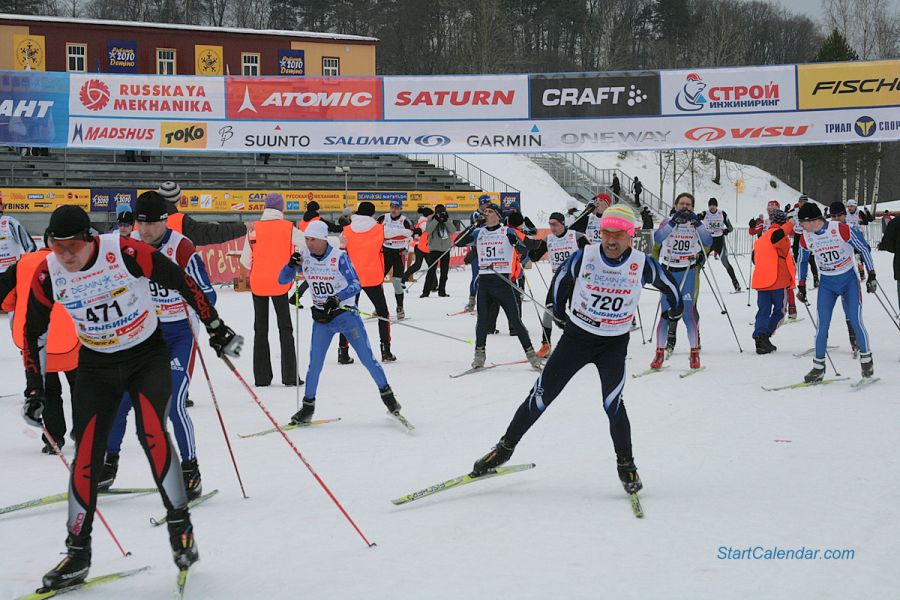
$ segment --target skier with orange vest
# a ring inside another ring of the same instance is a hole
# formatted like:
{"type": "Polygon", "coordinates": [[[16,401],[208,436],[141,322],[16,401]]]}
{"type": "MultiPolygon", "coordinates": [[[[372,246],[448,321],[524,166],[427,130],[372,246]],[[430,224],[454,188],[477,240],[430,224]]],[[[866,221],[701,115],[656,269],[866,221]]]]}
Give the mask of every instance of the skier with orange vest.
{"type": "Polygon", "coordinates": [[[268,335],[269,329],[269,301],[273,304],[276,316],[281,350],[281,381],[286,386],[302,385],[303,381],[298,375],[288,294],[292,283],[282,284],[278,283],[278,275],[282,267],[296,250],[304,244],[304,234],[283,216],[284,200],[280,194],[272,193],[265,198],[263,214],[249,232],[239,262],[250,271],[250,286],[253,299],[254,315],[253,365],[255,384],[259,388],[270,385],[273,378],[268,335]]]}
{"type": "Polygon", "coordinates": [[[190,216],[180,212],[178,207],[183,195],[182,190],[176,182],[166,181],[159,186],[157,192],[167,200],[167,211],[169,215],[167,222],[169,228],[185,236],[196,246],[223,243],[240,238],[247,234],[249,226],[243,222],[221,223],[197,221],[190,216]]]}
{"type": "Polygon", "coordinates": [[[407,284],[414,274],[419,271],[428,253],[428,235],[426,229],[428,218],[435,213],[432,208],[426,206],[417,208],[419,218],[414,229],[421,232],[416,239],[413,247],[415,259],[413,264],[408,268],[404,274],[404,282],[407,284]]]}
{"type": "Polygon", "coordinates": [[[752,258],[754,266],[751,279],[751,287],[757,291],[757,311],[753,336],[755,341],[757,354],[768,354],[778,349],[769,340],[779,326],[783,323],[788,303],[787,290],[793,287],[795,278],[795,267],[791,253],[791,245],[784,227],[788,219],[786,212],[776,209],[770,216],[771,223],[769,229],[755,241],[752,258]]]}

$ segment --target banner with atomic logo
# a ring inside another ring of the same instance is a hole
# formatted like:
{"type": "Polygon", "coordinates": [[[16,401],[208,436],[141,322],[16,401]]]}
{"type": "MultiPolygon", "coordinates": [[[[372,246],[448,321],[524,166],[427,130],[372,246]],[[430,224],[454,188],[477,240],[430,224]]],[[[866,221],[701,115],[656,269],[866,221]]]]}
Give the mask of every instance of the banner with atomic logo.
{"type": "MultiPolygon", "coordinates": [[[[98,73],[1,72],[0,81],[0,141],[26,146],[273,153],[524,153],[617,151],[880,142],[900,140],[900,60],[748,67],[554,74],[364,77],[309,77],[303,76],[303,55],[282,53],[281,76],[219,77],[223,63],[217,47],[197,45],[197,76],[170,76],[98,73]]],[[[134,45],[123,40],[110,49],[110,60],[126,71],[134,55],[134,45]]]]}

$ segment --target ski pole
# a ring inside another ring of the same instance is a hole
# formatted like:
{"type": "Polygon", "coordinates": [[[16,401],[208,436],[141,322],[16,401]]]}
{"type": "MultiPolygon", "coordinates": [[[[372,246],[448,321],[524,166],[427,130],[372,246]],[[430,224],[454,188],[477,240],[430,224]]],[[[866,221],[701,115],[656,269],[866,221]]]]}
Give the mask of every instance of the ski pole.
{"type": "Polygon", "coordinates": [[[900,313],[894,310],[889,297],[881,285],[879,281],[876,281],[877,290],[881,292],[891,315],[893,315],[894,319],[900,319],[900,313]]]}
{"type": "MultiPolygon", "coordinates": [[[[722,315],[727,314],[727,310],[723,306],[718,297],[715,290],[713,289],[713,285],[708,275],[705,270],[705,265],[699,267],[703,273],[705,278],[706,278],[711,291],[718,306],[722,315]]],[[[718,287],[716,284],[716,290],[718,287]]]]}
{"type": "Polygon", "coordinates": [[[248,499],[241,477],[224,421],[204,358],[200,346],[191,318],[186,306],[182,305],[187,319],[187,322],[192,334],[203,372],[207,382],[210,393],[217,415],[230,457],[232,461],[242,494],[244,499],[248,499]]]}
{"type": "MultiPolygon", "coordinates": [[[[729,312],[724,306],[724,298],[722,298],[722,304],[719,305],[723,308],[722,314],[726,315],[739,349],[739,353],[743,352],[739,339],[737,335],[729,312]]],[[[715,285],[715,290],[712,289],[712,284],[710,289],[715,298],[716,292],[719,288],[714,273],[712,276],[712,281],[715,285]]],[[[710,282],[710,277],[702,266],[700,271],[703,271],[704,275],[707,279],[708,283],[710,282]]],[[[721,291],[717,292],[721,295],[721,291]]]]}
{"type": "MultiPolygon", "coordinates": [[[[300,346],[299,325],[300,291],[299,272],[295,278],[295,363],[295,376],[299,378],[299,350],[300,346]]],[[[296,402],[297,411],[300,411],[300,387],[297,382],[291,382],[295,384],[296,402]]]]}
{"type": "MultiPolygon", "coordinates": [[[[539,325],[543,328],[542,316],[540,312],[537,308],[537,304],[533,304],[538,321],[539,325]]],[[[534,293],[526,276],[525,276],[523,270],[523,278],[530,293],[533,295],[534,293]]],[[[520,317],[521,319],[521,314],[520,317]]]]}
{"type": "Polygon", "coordinates": [[[882,306],[888,315],[893,325],[900,330],[900,324],[897,323],[896,318],[891,312],[888,307],[876,293],[874,296],[882,306]]]}
{"type": "Polygon", "coordinates": [[[496,271],[490,265],[488,268],[497,275],[512,288],[531,300],[536,305],[553,319],[553,321],[561,325],[565,325],[562,321],[556,318],[550,310],[543,306],[543,304],[536,299],[530,294],[511,281],[511,279],[504,274],[496,271]]]}
{"type": "Polygon", "coordinates": [[[539,274],[540,277],[547,290],[549,291],[549,286],[545,278],[542,273],[542,272],[537,263],[533,263],[535,264],[535,268],[539,274]]]}
{"type": "MultiPolygon", "coordinates": [[[[819,327],[817,322],[813,316],[807,302],[801,302],[805,307],[813,325],[816,331],[816,336],[818,336],[819,327]]],[[[826,356],[831,364],[836,376],[842,375],[837,371],[829,352],[827,350],[827,344],[826,347],[826,356]]]]}
{"type": "Polygon", "coordinates": [[[746,278],[745,278],[741,268],[740,263],[736,254],[732,253],[728,246],[727,233],[724,237],[724,243],[726,251],[733,257],[735,258],[735,262],[738,268],[738,272],[740,273],[742,281],[745,287],[749,287],[746,278]]]}
{"type": "MultiPolygon", "coordinates": [[[[50,433],[45,424],[41,425],[44,436],[71,475],[72,468],[62,453],[54,438],[50,433]]],[[[131,556],[131,552],[126,552],[100,510],[96,504],[94,510],[96,515],[101,521],[121,553],[123,557],[131,556]]]]}
{"type": "MultiPolygon", "coordinates": [[[[750,307],[751,305],[751,295],[752,287],[748,285],[747,288],[747,306],[750,307]]],[[[752,284],[752,276],[754,267],[753,256],[751,252],[750,273],[750,281],[752,284]]]]}
{"type": "MultiPolygon", "coordinates": [[[[456,247],[456,241],[462,239],[474,228],[476,224],[472,223],[461,232],[459,234],[456,239],[451,244],[450,248],[443,253],[430,265],[426,268],[426,272],[434,267],[436,273],[438,267],[441,259],[446,255],[451,252],[454,247],[456,247]]],[[[406,291],[408,294],[419,280],[418,279],[411,284],[411,285],[407,287],[406,291]]]]}
{"type": "Polygon", "coordinates": [[[377,544],[369,541],[332,492],[294,444],[274,418],[246,381],[240,374],[228,356],[223,354],[221,358],[230,369],[283,438],[319,484],[359,535],[367,545],[369,547],[373,547],[377,544]]]}
{"type": "Polygon", "coordinates": [[[362,316],[388,322],[394,325],[404,326],[413,329],[434,335],[461,342],[468,344],[472,344],[474,342],[470,339],[465,339],[452,336],[428,329],[409,324],[402,321],[397,321],[395,322],[375,314],[362,311],[357,308],[348,306],[341,306],[340,308],[348,312],[355,313],[362,316]]]}
{"type": "Polygon", "coordinates": [[[644,338],[644,332],[642,323],[642,319],[640,311],[640,307],[638,305],[637,309],[637,313],[638,321],[640,328],[642,341],[642,345],[643,345],[647,344],[644,338]]]}

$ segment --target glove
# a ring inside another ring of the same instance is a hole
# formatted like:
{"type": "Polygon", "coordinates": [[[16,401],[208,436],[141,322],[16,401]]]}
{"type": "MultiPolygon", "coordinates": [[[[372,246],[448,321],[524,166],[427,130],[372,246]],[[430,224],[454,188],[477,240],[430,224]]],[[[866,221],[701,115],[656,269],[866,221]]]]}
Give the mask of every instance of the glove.
{"type": "Polygon", "coordinates": [[[243,337],[237,334],[219,319],[216,319],[206,326],[208,334],[210,335],[210,345],[219,357],[225,355],[233,357],[239,357],[243,343],[243,337]]]}
{"type": "Polygon", "coordinates": [[[326,312],[332,312],[338,310],[340,305],[341,301],[337,295],[332,295],[326,299],[323,308],[326,312]]]}
{"type": "Polygon", "coordinates": [[[45,400],[44,392],[37,390],[26,390],[26,395],[24,403],[22,407],[22,416],[26,423],[34,427],[43,428],[42,415],[44,410],[45,400]]]}
{"type": "Polygon", "coordinates": [[[748,223],[748,227],[751,229],[755,228],[756,224],[756,219],[750,219],[750,220],[748,223]]]}
{"type": "Polygon", "coordinates": [[[866,283],[866,288],[868,293],[876,293],[877,289],[876,275],[874,271],[869,271],[868,276],[866,283]]]}
{"type": "Polygon", "coordinates": [[[804,282],[802,282],[798,285],[797,298],[801,303],[806,304],[807,302],[807,295],[806,286],[804,282]]]}
{"type": "Polygon", "coordinates": [[[680,320],[682,316],[682,312],[675,313],[671,311],[663,311],[662,316],[665,319],[670,322],[670,326],[674,326],[680,320]]]}
{"type": "Polygon", "coordinates": [[[695,263],[697,267],[703,268],[707,259],[706,253],[702,250],[697,253],[695,263]]]}
{"type": "Polygon", "coordinates": [[[291,256],[289,260],[289,265],[295,268],[300,268],[303,260],[303,256],[299,253],[295,252],[291,256]]]}
{"type": "Polygon", "coordinates": [[[691,211],[687,209],[681,209],[683,210],[676,211],[671,220],[672,223],[678,225],[687,223],[691,215],[691,211]]]}
{"type": "Polygon", "coordinates": [[[692,223],[695,227],[699,227],[702,223],[701,218],[696,214],[692,212],[691,212],[688,218],[689,222],[692,223]]]}

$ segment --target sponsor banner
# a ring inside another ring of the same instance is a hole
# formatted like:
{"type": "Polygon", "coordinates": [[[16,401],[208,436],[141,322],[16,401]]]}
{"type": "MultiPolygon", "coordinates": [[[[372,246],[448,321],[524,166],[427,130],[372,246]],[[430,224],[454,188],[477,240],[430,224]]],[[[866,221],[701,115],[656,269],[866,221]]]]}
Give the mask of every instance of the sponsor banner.
{"type": "Polygon", "coordinates": [[[711,114],[729,112],[766,112],[796,109],[795,67],[791,66],[753,67],[751,68],[677,70],[661,71],[662,113],[674,115],[685,114],[711,114]]]}
{"type": "Polygon", "coordinates": [[[152,117],[164,119],[218,119],[224,117],[224,79],[189,76],[161,76],[147,75],[137,76],[106,74],[74,74],[70,75],[69,100],[69,111],[70,115],[105,117],[152,117]]]}
{"type": "Polygon", "coordinates": [[[45,37],[41,35],[17,34],[12,35],[12,50],[14,62],[14,68],[18,70],[45,71],[45,62],[46,58],[45,43],[45,37]]]}
{"type": "Polygon", "coordinates": [[[125,119],[97,119],[73,117],[69,120],[68,147],[156,149],[160,147],[159,123],[151,120],[125,119]]]}
{"type": "Polygon", "coordinates": [[[280,49],[278,52],[278,62],[279,74],[283,76],[305,76],[305,51],[296,49],[280,49]]]}
{"type": "Polygon", "coordinates": [[[502,192],[500,195],[500,201],[499,205],[503,214],[507,214],[512,209],[517,211],[521,211],[521,196],[520,192],[502,192]]]}
{"type": "Polygon", "coordinates": [[[195,74],[203,76],[219,76],[223,75],[223,50],[222,46],[205,45],[195,45],[195,74]]]}
{"type": "Polygon", "coordinates": [[[177,122],[162,122],[160,125],[160,148],[169,149],[202,149],[206,148],[207,142],[207,123],[186,122],[179,121],[177,122]]]}
{"type": "Polygon", "coordinates": [[[321,120],[380,120],[382,115],[381,79],[376,77],[334,78],[284,77],[227,77],[226,82],[228,118],[235,119],[321,120]]]}
{"type": "Polygon", "coordinates": [[[355,193],[357,202],[368,201],[377,204],[386,204],[389,206],[391,202],[400,202],[403,207],[407,202],[407,192],[393,192],[371,191],[359,191],[355,193]]]}
{"type": "Polygon", "coordinates": [[[245,243],[246,237],[243,236],[225,243],[197,246],[196,250],[205,266],[212,284],[225,283],[230,283],[242,275],[243,271],[239,261],[239,257],[233,253],[238,253],[242,250],[245,243]]]}
{"type": "Polygon", "coordinates": [[[32,146],[65,147],[68,118],[67,102],[68,82],[68,73],[44,73],[25,71],[0,71],[0,144],[11,146],[32,146]]]}
{"type": "Polygon", "coordinates": [[[137,197],[137,192],[133,189],[102,189],[92,188],[90,191],[91,194],[90,207],[91,212],[115,212],[118,205],[124,204],[129,206],[132,210],[137,197]]]}
{"type": "Polygon", "coordinates": [[[137,73],[137,42],[134,40],[109,40],[107,43],[107,71],[110,73],[137,73]]]}
{"type": "Polygon", "coordinates": [[[660,115],[660,75],[654,71],[608,74],[600,73],[590,73],[559,75],[529,75],[530,101],[530,118],[573,118],[652,115],[660,115]]]}
{"type": "Polygon", "coordinates": [[[384,120],[501,119],[528,118],[528,75],[475,76],[384,77],[384,120]]]}
{"type": "Polygon", "coordinates": [[[859,114],[859,116],[842,119],[837,118],[825,120],[824,130],[827,135],[839,135],[847,138],[851,133],[860,138],[854,141],[860,141],[864,138],[871,138],[879,133],[889,135],[900,136],[900,114],[895,111],[891,114],[879,113],[880,115],[877,119],[867,114],[859,114]]]}
{"type": "Polygon", "coordinates": [[[798,91],[800,109],[817,109],[900,105],[900,61],[871,61],[867,62],[813,64],[805,64],[797,66],[798,91]]]}
{"type": "Polygon", "coordinates": [[[7,212],[29,212],[48,213],[63,205],[78,205],[86,211],[90,211],[91,199],[91,190],[85,189],[37,188],[0,188],[0,198],[7,212]]]}

